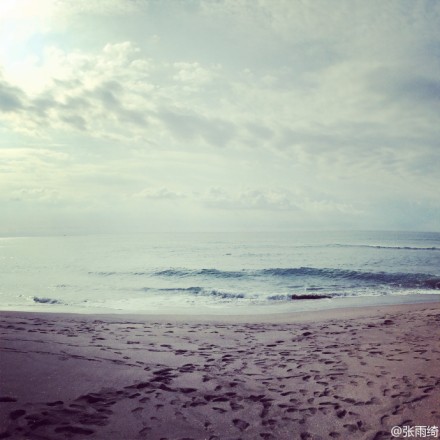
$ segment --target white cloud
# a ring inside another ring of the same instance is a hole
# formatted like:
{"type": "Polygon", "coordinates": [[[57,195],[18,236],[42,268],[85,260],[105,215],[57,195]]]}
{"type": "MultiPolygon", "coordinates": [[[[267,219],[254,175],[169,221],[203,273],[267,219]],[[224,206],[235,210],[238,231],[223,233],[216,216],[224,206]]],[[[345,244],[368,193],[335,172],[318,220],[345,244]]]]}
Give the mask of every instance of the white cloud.
{"type": "Polygon", "coordinates": [[[178,199],[185,198],[185,195],[178,191],[174,191],[164,187],[159,188],[146,188],[139,192],[133,195],[134,198],[146,199],[167,200],[174,200],[178,199]]]}
{"type": "Polygon", "coordinates": [[[290,191],[282,190],[246,189],[235,193],[229,193],[223,189],[218,187],[212,187],[203,198],[204,203],[209,207],[214,208],[234,210],[239,209],[254,210],[294,210],[298,209],[297,203],[294,196],[290,191]]]}
{"type": "Polygon", "coordinates": [[[179,62],[172,64],[177,71],[177,72],[172,78],[183,83],[196,85],[197,86],[207,83],[215,79],[214,72],[202,67],[198,62],[191,63],[185,62],[179,62]]]}
{"type": "Polygon", "coordinates": [[[277,189],[252,189],[248,188],[237,192],[229,192],[222,188],[218,187],[213,187],[200,199],[210,208],[233,210],[256,210],[272,212],[275,211],[289,211],[300,213],[305,216],[337,213],[349,215],[361,215],[363,211],[347,203],[343,203],[326,199],[318,199],[314,200],[299,190],[277,189]]]}
{"type": "Polygon", "coordinates": [[[60,193],[54,188],[45,188],[40,187],[36,188],[22,188],[19,190],[13,191],[11,195],[11,201],[27,201],[47,203],[56,203],[61,200],[60,193]]]}

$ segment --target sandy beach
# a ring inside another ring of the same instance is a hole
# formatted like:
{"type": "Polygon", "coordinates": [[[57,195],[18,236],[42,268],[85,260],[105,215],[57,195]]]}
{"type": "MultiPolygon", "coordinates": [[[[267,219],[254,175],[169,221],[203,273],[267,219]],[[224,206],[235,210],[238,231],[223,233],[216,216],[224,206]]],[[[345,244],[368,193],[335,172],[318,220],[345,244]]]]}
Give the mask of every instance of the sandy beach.
{"type": "Polygon", "coordinates": [[[113,440],[148,439],[288,440],[297,439],[389,439],[392,426],[440,426],[440,303],[369,307],[285,315],[248,317],[174,317],[43,314],[20,312],[1,312],[0,401],[0,439],[109,439],[113,440]]]}

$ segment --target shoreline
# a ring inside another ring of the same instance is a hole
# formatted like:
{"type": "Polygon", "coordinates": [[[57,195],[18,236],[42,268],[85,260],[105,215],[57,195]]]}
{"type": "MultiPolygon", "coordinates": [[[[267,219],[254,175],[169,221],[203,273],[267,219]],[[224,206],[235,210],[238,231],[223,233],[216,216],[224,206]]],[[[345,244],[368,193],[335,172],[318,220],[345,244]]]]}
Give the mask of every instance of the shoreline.
{"type": "Polygon", "coordinates": [[[17,439],[23,438],[116,440],[129,439],[186,439],[300,440],[347,439],[378,440],[391,439],[390,429],[394,426],[438,426],[440,422],[440,302],[332,309],[322,311],[252,316],[215,316],[89,315],[2,311],[0,331],[0,438],[17,439]]]}
{"type": "Polygon", "coordinates": [[[252,320],[254,316],[257,321],[265,318],[278,320],[279,316],[310,314],[331,314],[335,311],[339,310],[360,309],[372,307],[392,307],[404,305],[440,303],[440,293],[431,293],[429,294],[387,295],[348,297],[342,297],[327,299],[307,300],[294,300],[280,304],[254,305],[241,305],[219,308],[199,308],[197,313],[191,313],[191,309],[175,309],[169,307],[149,312],[135,312],[131,310],[95,308],[87,308],[75,306],[67,307],[55,304],[40,304],[33,307],[13,307],[0,309],[0,314],[7,313],[30,313],[56,315],[113,316],[148,317],[146,318],[160,317],[164,319],[171,317],[180,321],[186,320],[195,321],[202,319],[221,321],[223,319],[241,320],[252,320]],[[241,309],[245,309],[248,313],[241,313],[241,309]]]}

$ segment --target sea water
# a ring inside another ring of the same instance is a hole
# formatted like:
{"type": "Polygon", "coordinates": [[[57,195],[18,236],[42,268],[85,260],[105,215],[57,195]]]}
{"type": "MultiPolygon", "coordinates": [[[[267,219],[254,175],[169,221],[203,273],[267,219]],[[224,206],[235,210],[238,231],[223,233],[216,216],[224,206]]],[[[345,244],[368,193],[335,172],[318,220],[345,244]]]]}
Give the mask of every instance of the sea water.
{"type": "Polygon", "coordinates": [[[0,309],[17,310],[98,313],[129,313],[246,314],[286,312],[337,307],[343,303],[340,299],[351,298],[351,304],[377,304],[413,301],[440,293],[440,233],[402,232],[292,232],[250,233],[166,233],[41,237],[0,237],[0,309]]]}

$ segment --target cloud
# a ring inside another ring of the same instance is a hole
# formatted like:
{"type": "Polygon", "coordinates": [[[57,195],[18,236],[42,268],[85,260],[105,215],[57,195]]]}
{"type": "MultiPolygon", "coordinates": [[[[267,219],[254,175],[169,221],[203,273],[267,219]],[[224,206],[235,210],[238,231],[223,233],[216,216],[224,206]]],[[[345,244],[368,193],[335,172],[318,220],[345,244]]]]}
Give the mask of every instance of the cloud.
{"type": "Polygon", "coordinates": [[[216,187],[212,187],[203,197],[204,203],[210,208],[234,210],[287,210],[298,209],[292,200],[292,195],[287,192],[261,190],[255,189],[248,189],[233,193],[229,193],[222,188],[216,187]]]}
{"type": "Polygon", "coordinates": [[[199,87],[208,83],[214,80],[216,75],[214,71],[203,67],[197,62],[187,63],[189,62],[178,62],[173,64],[173,67],[178,71],[174,74],[173,79],[180,82],[184,84],[185,87],[195,86],[195,88],[191,88],[188,90],[195,90],[199,87]]]}
{"type": "Polygon", "coordinates": [[[85,14],[94,14],[107,16],[122,15],[126,15],[136,13],[141,7],[144,1],[140,0],[95,0],[92,2],[85,0],[77,0],[74,2],[67,0],[58,0],[58,4],[56,5],[61,13],[72,15],[76,14],[80,15],[85,14]]]}
{"type": "Polygon", "coordinates": [[[26,97],[22,90],[16,87],[10,85],[0,78],[0,112],[14,112],[19,111],[23,109],[23,101],[26,97]]]}
{"type": "Polygon", "coordinates": [[[10,198],[11,201],[19,202],[24,201],[42,203],[57,203],[61,200],[61,196],[58,190],[53,188],[36,187],[38,188],[22,188],[18,190],[13,191],[10,198]]]}
{"type": "Polygon", "coordinates": [[[144,199],[163,200],[175,200],[187,197],[182,193],[178,191],[174,191],[164,187],[159,188],[146,188],[139,192],[133,195],[134,198],[144,199]]]}
{"type": "Polygon", "coordinates": [[[185,107],[177,110],[174,103],[180,101],[179,90],[176,91],[176,84],[184,83],[183,93],[192,93],[200,86],[213,79],[209,69],[203,67],[198,63],[166,63],[154,65],[139,53],[139,48],[129,42],[107,44],[100,53],[76,52],[69,54],[53,48],[46,52],[46,67],[37,70],[37,74],[48,74],[38,93],[28,95],[21,87],[2,82],[0,92],[0,103],[5,109],[16,113],[17,117],[12,120],[11,128],[21,131],[24,127],[38,135],[43,125],[46,133],[48,129],[74,129],[88,132],[95,137],[121,139],[121,133],[125,131],[127,123],[131,125],[136,139],[148,137],[150,123],[160,124],[168,131],[168,135],[180,139],[199,139],[215,146],[226,146],[234,134],[234,126],[231,122],[219,117],[210,117],[200,114],[203,109],[192,110],[190,100],[185,107]],[[171,83],[157,84],[150,77],[159,74],[171,79],[171,83]],[[186,83],[190,85],[190,89],[185,92],[186,83]],[[24,114],[18,112],[23,109],[24,114]]]}
{"type": "Polygon", "coordinates": [[[49,73],[46,82],[38,93],[28,94],[21,87],[12,85],[3,80],[0,86],[0,105],[4,111],[15,112],[17,116],[12,122],[12,128],[20,131],[24,127],[33,129],[35,134],[39,134],[44,126],[45,133],[51,129],[66,129],[87,130],[97,136],[107,136],[121,128],[122,124],[128,123],[144,128],[148,124],[146,114],[148,106],[146,100],[138,95],[146,88],[138,84],[137,67],[130,69],[130,63],[136,60],[137,49],[128,42],[112,45],[106,45],[100,55],[81,53],[67,54],[55,49],[47,52],[47,63],[50,68],[43,68],[42,73],[49,73]],[[139,102],[143,105],[138,109],[139,102]]]}
{"type": "Polygon", "coordinates": [[[209,118],[187,111],[179,111],[166,109],[158,112],[159,118],[177,139],[187,140],[191,140],[199,138],[214,146],[223,147],[227,145],[234,136],[235,128],[231,122],[218,118],[209,118]]]}
{"type": "Polygon", "coordinates": [[[403,225],[399,218],[409,201],[417,201],[433,220],[440,208],[438,168],[440,163],[438,115],[440,84],[438,80],[440,3],[422,0],[417,2],[347,1],[230,0],[177,2],[132,0],[104,0],[90,1],[42,0],[41,11],[27,0],[1,2],[0,89],[0,176],[2,201],[13,195],[22,199],[15,218],[19,218],[25,204],[44,204],[44,191],[58,190],[58,204],[85,216],[91,210],[102,210],[101,216],[119,215],[113,205],[123,205],[128,218],[151,218],[156,201],[164,201],[155,221],[160,226],[166,209],[170,220],[178,212],[207,230],[220,217],[232,229],[235,217],[240,225],[272,225],[272,217],[284,225],[352,225],[403,225]],[[393,200],[395,208],[382,215],[393,200]]]}
{"type": "Polygon", "coordinates": [[[430,77],[407,71],[399,71],[388,69],[382,69],[375,72],[371,76],[371,85],[374,90],[382,94],[386,98],[395,102],[397,101],[400,105],[417,106],[418,111],[425,109],[427,110],[440,105],[440,82],[436,76],[430,77]]]}
{"type": "Polygon", "coordinates": [[[298,197],[292,192],[285,190],[246,189],[239,191],[229,192],[220,187],[211,187],[202,198],[203,203],[210,208],[234,210],[274,210],[289,211],[298,209],[298,197]]]}

